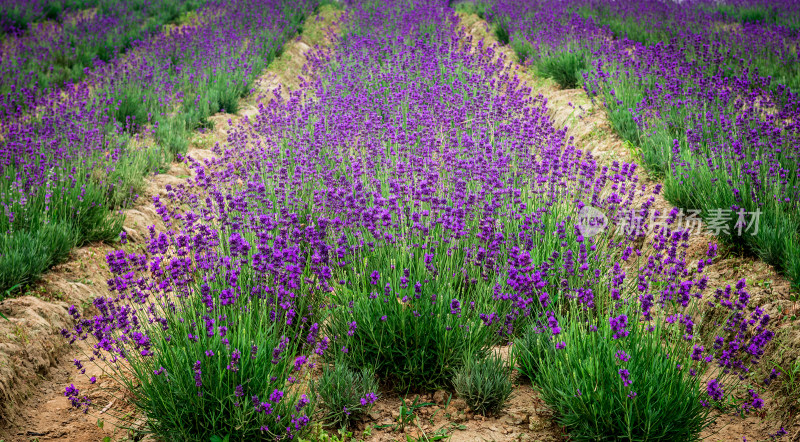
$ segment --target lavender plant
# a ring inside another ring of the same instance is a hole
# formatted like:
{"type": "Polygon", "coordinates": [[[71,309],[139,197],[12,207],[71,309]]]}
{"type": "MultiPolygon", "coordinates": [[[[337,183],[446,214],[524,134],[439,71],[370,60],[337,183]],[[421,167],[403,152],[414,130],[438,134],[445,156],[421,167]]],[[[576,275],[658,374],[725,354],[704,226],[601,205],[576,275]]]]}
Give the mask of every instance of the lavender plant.
{"type": "Polygon", "coordinates": [[[483,359],[472,357],[468,358],[464,366],[457,371],[453,380],[454,387],[459,397],[463,398],[472,411],[485,415],[498,413],[504,408],[512,393],[512,383],[509,377],[509,369],[504,361],[497,355],[493,354],[483,359]]]}
{"type": "Polygon", "coordinates": [[[512,346],[510,355],[514,365],[522,376],[533,383],[535,382],[538,376],[540,362],[541,363],[549,358],[545,353],[555,351],[555,344],[552,339],[552,335],[549,328],[528,325],[517,338],[512,346]]]}
{"type": "Polygon", "coordinates": [[[610,318],[582,320],[577,317],[560,318],[563,325],[560,333],[551,338],[557,342],[546,344],[554,350],[541,352],[536,365],[535,385],[540,389],[542,399],[558,413],[556,420],[570,431],[571,436],[577,440],[699,440],[700,432],[711,423],[711,408],[702,403],[711,400],[702,390],[701,376],[689,374],[691,359],[679,341],[673,341],[665,346],[661,326],[649,331],[635,319],[637,315],[628,316],[621,309],[618,315],[610,318]]]}
{"type": "Polygon", "coordinates": [[[311,382],[311,391],[319,398],[320,407],[325,411],[321,419],[328,426],[339,429],[345,429],[369,412],[377,399],[378,384],[376,380],[374,371],[368,368],[363,368],[359,371],[355,371],[342,362],[331,366],[326,365],[319,380],[311,382]]]}
{"type": "Polygon", "coordinates": [[[568,52],[558,53],[548,57],[543,57],[537,62],[538,70],[542,75],[553,79],[563,88],[575,88],[583,81],[580,72],[587,67],[586,57],[581,51],[576,52],[568,52]]]}
{"type": "MultiPolygon", "coordinates": [[[[117,296],[113,298],[98,298],[92,303],[99,313],[92,318],[83,318],[74,307],[70,310],[77,323],[73,330],[62,332],[71,342],[88,339],[95,344],[86,361],[76,361],[76,368],[93,361],[102,363],[106,371],[130,393],[130,397],[117,399],[136,406],[146,417],[149,432],[168,439],[206,440],[215,435],[238,440],[265,437],[278,440],[288,440],[305,433],[315,405],[298,384],[303,380],[311,354],[323,354],[328,340],[320,336],[319,315],[322,311],[313,305],[314,289],[304,284],[301,275],[280,272],[282,276],[261,273],[249,263],[257,260],[249,242],[238,234],[220,238],[220,231],[192,223],[190,214],[183,233],[153,234],[149,249],[154,258],[119,251],[108,256],[109,267],[117,276],[108,283],[117,296]]],[[[88,410],[92,400],[72,388],[66,391],[74,406],[88,410]]]]}
{"type": "MultiPolygon", "coordinates": [[[[541,390],[543,399],[557,411],[559,420],[579,440],[593,440],[607,438],[667,440],[698,440],[701,432],[713,422],[712,411],[718,409],[747,412],[761,408],[763,402],[754,386],[761,381],[752,378],[753,370],[774,334],[766,328],[770,318],[759,308],[751,308],[744,281],[739,281],[734,290],[729,286],[701,303],[707,280],[703,277],[698,280],[684,280],[678,284],[653,280],[638,286],[640,296],[623,295],[607,309],[586,309],[573,301],[565,314],[555,311],[544,311],[514,346],[514,358],[521,372],[541,390]],[[650,285],[661,288],[657,299],[649,292],[650,285]]],[[[679,257],[668,274],[685,274],[689,270],[679,257]]],[[[654,244],[656,249],[673,256],[674,251],[654,244]]],[[[702,260],[697,270],[701,273],[706,262],[702,260]]]]}
{"type": "MultiPolygon", "coordinates": [[[[468,301],[476,298],[459,296],[453,285],[430,280],[422,286],[426,275],[398,269],[392,274],[384,274],[387,281],[399,283],[395,291],[390,283],[385,286],[385,291],[377,292],[379,286],[370,287],[375,291],[348,291],[333,297],[338,311],[332,315],[327,331],[330,336],[335,336],[347,363],[353,366],[371,366],[385,383],[400,391],[406,391],[411,388],[422,390],[433,390],[447,386],[456,369],[464,365],[467,357],[472,353],[487,354],[492,344],[498,340],[496,328],[484,325],[480,314],[487,306],[486,300],[468,301]],[[404,285],[400,280],[409,280],[404,285]]],[[[379,282],[380,274],[367,268],[362,271],[379,282]]],[[[400,260],[399,265],[424,266],[421,260],[414,262],[400,260]]]]}

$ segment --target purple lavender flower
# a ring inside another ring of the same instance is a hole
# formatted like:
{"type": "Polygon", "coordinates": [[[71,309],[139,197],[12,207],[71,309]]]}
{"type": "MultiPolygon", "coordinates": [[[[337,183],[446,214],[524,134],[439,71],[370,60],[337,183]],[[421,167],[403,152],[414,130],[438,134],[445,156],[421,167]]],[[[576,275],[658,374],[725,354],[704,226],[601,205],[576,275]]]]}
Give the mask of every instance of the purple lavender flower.
{"type": "Polygon", "coordinates": [[[284,396],[284,392],[276,389],[270,394],[269,399],[270,401],[276,404],[281,401],[284,396]]]}
{"type": "Polygon", "coordinates": [[[618,370],[621,380],[622,378],[623,384],[625,387],[629,386],[632,382],[630,379],[630,374],[628,370],[623,368],[618,370]]]}
{"type": "Polygon", "coordinates": [[[240,367],[239,366],[241,357],[241,353],[238,349],[234,349],[231,355],[230,363],[225,368],[233,372],[238,372],[240,367]]]}
{"type": "Polygon", "coordinates": [[[713,379],[708,382],[707,387],[707,394],[715,401],[721,401],[724,395],[724,392],[722,388],[717,379],[713,379]]]}
{"type": "Polygon", "coordinates": [[[203,383],[202,384],[202,379],[201,360],[200,362],[199,360],[194,363],[193,367],[195,383],[196,387],[202,387],[203,383]]]}
{"type": "Polygon", "coordinates": [[[626,329],[628,325],[628,319],[627,315],[623,314],[616,317],[609,318],[609,322],[612,330],[614,332],[613,339],[619,339],[625,337],[627,337],[629,333],[626,329]]]}

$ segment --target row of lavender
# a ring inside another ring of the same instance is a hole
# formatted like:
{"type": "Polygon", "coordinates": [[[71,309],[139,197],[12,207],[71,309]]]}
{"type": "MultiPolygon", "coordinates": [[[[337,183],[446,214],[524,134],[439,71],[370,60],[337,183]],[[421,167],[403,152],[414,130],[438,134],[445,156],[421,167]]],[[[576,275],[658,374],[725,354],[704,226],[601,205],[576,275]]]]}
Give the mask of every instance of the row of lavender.
{"type": "Polygon", "coordinates": [[[566,87],[583,86],[589,95],[604,101],[614,130],[639,150],[644,165],[664,179],[665,197],[680,208],[699,211],[720,237],[753,253],[787,275],[796,285],[800,284],[800,114],[800,16],[794,2],[751,0],[724,2],[698,0],[686,2],[647,0],[629,3],[592,0],[551,1],[541,0],[522,2],[501,0],[471,4],[495,24],[499,36],[509,42],[522,60],[566,87]]]}
{"type": "Polygon", "coordinates": [[[35,24],[48,20],[59,20],[67,13],[92,8],[98,5],[98,0],[0,0],[0,33],[18,35],[22,34],[35,24]]]}
{"type": "MultiPolygon", "coordinates": [[[[96,299],[97,316],[83,317],[73,308],[77,326],[63,334],[72,341],[87,340],[94,350],[77,367],[93,360],[131,391],[117,403],[133,402],[148,418],[149,430],[168,440],[257,439],[286,440],[304,436],[318,416],[325,423],[344,423],[367,410],[377,397],[371,380],[399,392],[453,388],[451,379],[472,379],[479,390],[459,388],[459,393],[478,397],[491,388],[474,367],[501,364],[490,376],[507,377],[507,365],[489,356],[495,345],[514,341],[512,363],[528,376],[578,440],[615,435],[632,440],[695,440],[711,422],[711,409],[747,411],[762,406],[756,391],[739,388],[757,382],[751,371],[772,335],[766,327],[770,317],[750,308],[744,281],[704,298],[709,283],[703,273],[717,249],[710,245],[707,259],[690,266],[684,258],[689,232],[662,226],[653,240],[643,245],[644,229],[617,236],[610,229],[586,238],[575,218],[587,204],[605,211],[614,224],[628,217],[647,220],[654,200],[638,181],[636,164],[599,165],[591,155],[575,148],[549,120],[543,97],[534,98],[490,48],[471,45],[445,1],[351,2],[337,51],[316,53],[302,89],[263,105],[254,120],[243,120],[216,149],[221,158],[214,164],[192,163],[197,177],[154,202],[169,229],[151,232],[146,254],[116,252],[108,256],[113,297],[96,299]],[[313,380],[316,364],[323,364],[323,377],[313,380]]],[[[76,407],[89,410],[93,396],[69,386],[65,393],[76,407]]]]}
{"type": "Polygon", "coordinates": [[[93,7],[97,5],[97,0],[2,0],[0,3],[0,33],[5,34],[14,34],[18,35],[23,33],[36,23],[48,20],[55,20],[62,16],[63,12],[76,11],[93,7]]]}
{"type": "Polygon", "coordinates": [[[158,33],[164,24],[170,23],[208,3],[200,0],[166,0],[121,2],[114,0],[75,1],[72,5],[61,5],[56,1],[44,2],[40,0],[16,1],[0,1],[0,11],[7,16],[18,10],[37,16],[34,12],[41,9],[50,20],[26,26],[25,32],[18,31],[8,35],[0,48],[0,119],[3,123],[23,117],[38,107],[60,99],[59,90],[66,84],[81,81],[95,65],[109,62],[141,40],[145,40],[158,33]]]}
{"type": "Polygon", "coordinates": [[[214,2],[200,9],[193,19],[179,27],[169,28],[147,40],[137,41],[128,52],[87,72],[86,80],[55,91],[34,112],[4,121],[0,150],[0,204],[2,211],[0,222],[0,291],[28,282],[66,255],[74,245],[92,241],[115,239],[121,230],[122,218],[115,210],[133,200],[143,185],[143,178],[185,150],[191,130],[207,122],[207,117],[221,110],[235,112],[239,98],[248,93],[260,72],[280,50],[285,39],[296,33],[300,24],[316,3],[312,0],[291,4],[280,0],[214,2]]]}

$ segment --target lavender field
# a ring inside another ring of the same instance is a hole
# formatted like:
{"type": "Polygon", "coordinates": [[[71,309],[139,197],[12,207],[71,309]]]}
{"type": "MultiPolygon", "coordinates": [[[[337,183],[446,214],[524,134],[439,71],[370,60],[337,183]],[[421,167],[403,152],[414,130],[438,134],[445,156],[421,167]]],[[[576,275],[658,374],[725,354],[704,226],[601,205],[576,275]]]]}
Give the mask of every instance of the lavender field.
{"type": "Polygon", "coordinates": [[[0,229],[0,315],[0,384],[2,437],[9,440],[404,441],[599,441],[792,440],[800,434],[800,372],[797,309],[800,281],[800,6],[791,1],[425,0],[43,1],[10,2],[2,16],[0,136],[0,229]],[[590,140],[595,127],[607,127],[611,150],[595,150],[590,140]],[[29,387],[31,394],[5,394],[8,385],[29,387]],[[31,340],[40,343],[41,353],[23,350],[31,340]],[[2,371],[5,361],[22,361],[19,368],[2,371]],[[572,135],[588,127],[589,138],[572,135]]]}
{"type": "Polygon", "coordinates": [[[475,3],[469,5],[495,24],[498,35],[512,45],[520,61],[567,87],[583,87],[588,95],[606,106],[611,124],[619,135],[639,150],[641,164],[663,179],[665,197],[677,207],[699,211],[704,219],[720,222],[717,232],[724,241],[753,254],[776,267],[796,285],[800,284],[800,179],[798,122],[800,83],[800,9],[795,1],[670,2],[654,1],[630,2],[577,1],[558,1],[475,3]],[[760,213],[758,235],[737,235],[738,212],[760,213]]]}
{"type": "MultiPolygon", "coordinates": [[[[0,112],[3,145],[0,149],[0,201],[4,214],[0,219],[0,228],[5,234],[0,242],[0,292],[33,281],[46,269],[63,259],[74,245],[117,238],[123,224],[117,210],[134,200],[143,187],[142,179],[185,151],[189,132],[207,122],[207,117],[222,109],[235,112],[238,98],[249,92],[252,80],[280,49],[281,42],[294,33],[303,15],[311,11],[311,3],[301,3],[291,9],[275,1],[213,3],[184,16],[184,23],[149,36],[140,26],[152,22],[126,9],[132,4],[116,4],[107,17],[98,15],[104,9],[94,8],[87,19],[77,19],[71,29],[62,25],[7,40],[3,48],[2,67],[3,108],[0,112]],[[54,81],[63,73],[53,58],[69,55],[73,77],[63,83],[54,81]],[[97,38],[103,42],[108,59],[99,53],[97,38]],[[81,57],[91,60],[87,67],[80,61],[81,57]]],[[[163,8],[190,9],[195,5],[156,3],[152,12],[163,12],[163,8]]]]}

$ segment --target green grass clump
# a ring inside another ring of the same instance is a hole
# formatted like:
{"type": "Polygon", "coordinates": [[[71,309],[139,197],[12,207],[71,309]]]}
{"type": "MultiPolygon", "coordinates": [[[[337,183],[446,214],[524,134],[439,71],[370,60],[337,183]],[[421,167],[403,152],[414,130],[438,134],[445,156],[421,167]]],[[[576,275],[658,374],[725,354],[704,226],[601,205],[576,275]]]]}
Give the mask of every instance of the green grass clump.
{"type": "Polygon", "coordinates": [[[11,235],[0,235],[0,287],[3,293],[7,293],[8,289],[31,282],[40,274],[47,270],[51,265],[64,259],[75,244],[77,236],[74,226],[70,223],[50,223],[37,228],[11,235]]]}
{"type": "Polygon", "coordinates": [[[448,254],[444,247],[434,251],[423,251],[388,245],[382,245],[370,253],[367,267],[354,274],[340,277],[353,283],[335,288],[333,299],[336,306],[327,323],[326,335],[338,337],[339,352],[330,352],[329,359],[336,353],[351,367],[372,367],[382,382],[397,391],[430,391],[450,387],[455,371],[465,364],[470,355],[486,356],[499,338],[497,326],[485,326],[479,316],[480,312],[498,309],[491,297],[491,291],[482,284],[462,285],[456,280],[429,270],[449,267],[462,258],[461,253],[448,254]]]}
{"type": "Polygon", "coordinates": [[[465,400],[470,409],[477,413],[484,415],[495,415],[503,409],[512,393],[512,383],[509,377],[508,368],[503,360],[497,355],[493,354],[483,359],[468,358],[465,365],[456,372],[453,383],[458,396],[465,400]]]}
{"type": "Polygon", "coordinates": [[[522,347],[518,352],[521,370],[534,379],[535,386],[540,390],[542,399],[557,412],[557,422],[567,428],[573,440],[584,441],[614,440],[619,441],[688,441],[699,440],[701,431],[711,423],[709,406],[704,408],[701,376],[691,376],[688,369],[692,362],[684,348],[666,343],[658,325],[653,331],[647,331],[643,325],[632,323],[628,328],[630,335],[616,340],[608,318],[583,320],[577,317],[562,320],[563,331],[551,339],[549,332],[541,337],[528,336],[515,344],[522,347]]]}
{"type": "MultiPolygon", "coordinates": [[[[487,11],[489,11],[491,7],[491,3],[484,1],[463,1],[455,4],[455,10],[467,14],[476,14],[479,18],[484,19],[486,18],[487,11]]],[[[448,2],[452,7],[453,0],[448,0],[448,2]]]]}
{"type": "Polygon", "coordinates": [[[323,412],[321,420],[328,426],[335,428],[347,428],[370,411],[377,397],[378,384],[375,378],[374,371],[368,368],[363,368],[359,371],[355,371],[342,362],[331,366],[324,367],[322,375],[318,381],[312,381],[311,390],[319,399],[323,412]]]}
{"type": "Polygon", "coordinates": [[[508,18],[501,17],[494,22],[493,29],[494,34],[498,41],[505,45],[509,44],[511,37],[508,18]]]}
{"type": "Polygon", "coordinates": [[[555,351],[548,332],[548,330],[533,327],[529,327],[515,340],[511,350],[511,358],[518,369],[521,375],[533,382],[537,380],[539,369],[539,365],[546,356],[544,352],[555,351]]]}
{"type": "Polygon", "coordinates": [[[797,19],[797,14],[781,14],[776,7],[770,7],[764,4],[760,5],[738,6],[721,3],[716,6],[716,12],[730,20],[744,24],[779,24],[793,29],[792,22],[797,19]]]}
{"type": "Polygon", "coordinates": [[[538,62],[537,67],[540,74],[546,77],[551,78],[557,82],[561,88],[566,89],[577,88],[582,82],[581,71],[585,70],[588,64],[586,57],[581,51],[570,51],[566,52],[556,52],[541,58],[538,62]]]}
{"type": "Polygon", "coordinates": [[[527,60],[533,59],[534,54],[534,50],[531,44],[521,37],[517,36],[511,40],[511,46],[517,56],[518,62],[521,64],[525,64],[527,60]]]}

